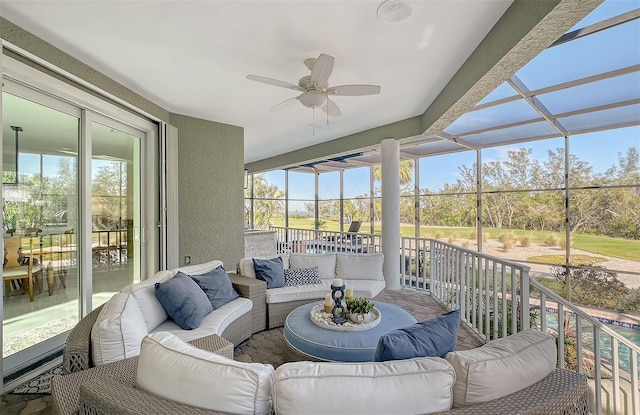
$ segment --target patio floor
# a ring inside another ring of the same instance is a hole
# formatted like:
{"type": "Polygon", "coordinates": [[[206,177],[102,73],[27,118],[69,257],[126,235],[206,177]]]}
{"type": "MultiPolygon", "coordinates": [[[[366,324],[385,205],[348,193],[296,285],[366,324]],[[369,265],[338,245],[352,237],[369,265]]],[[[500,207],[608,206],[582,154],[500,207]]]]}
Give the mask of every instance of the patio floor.
{"type": "MultiPolygon", "coordinates": [[[[276,367],[283,363],[286,349],[282,327],[257,333],[234,349],[235,359],[239,361],[268,363],[276,367]]],[[[408,289],[396,291],[385,291],[378,296],[376,300],[396,305],[408,311],[419,321],[437,316],[448,311],[429,294],[408,289]]],[[[53,414],[49,395],[34,394],[28,395],[22,395],[6,394],[1,397],[0,404],[0,412],[7,415],[31,415],[40,414],[44,415],[53,414]]],[[[464,350],[474,348],[482,345],[483,341],[465,326],[461,325],[458,333],[457,350],[464,350]]]]}

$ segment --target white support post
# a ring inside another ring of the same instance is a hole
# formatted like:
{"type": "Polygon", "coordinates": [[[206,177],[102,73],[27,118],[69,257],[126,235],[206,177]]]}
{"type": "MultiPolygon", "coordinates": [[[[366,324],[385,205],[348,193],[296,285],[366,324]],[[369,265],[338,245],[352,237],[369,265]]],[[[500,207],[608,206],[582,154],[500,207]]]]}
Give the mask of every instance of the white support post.
{"type": "Polygon", "coordinates": [[[399,169],[400,161],[399,142],[394,139],[383,139],[381,145],[382,165],[381,163],[382,179],[382,229],[383,233],[382,242],[382,251],[384,255],[384,265],[383,269],[386,285],[386,289],[393,290],[397,290],[401,288],[400,279],[400,257],[399,253],[400,241],[400,188],[399,169]]]}

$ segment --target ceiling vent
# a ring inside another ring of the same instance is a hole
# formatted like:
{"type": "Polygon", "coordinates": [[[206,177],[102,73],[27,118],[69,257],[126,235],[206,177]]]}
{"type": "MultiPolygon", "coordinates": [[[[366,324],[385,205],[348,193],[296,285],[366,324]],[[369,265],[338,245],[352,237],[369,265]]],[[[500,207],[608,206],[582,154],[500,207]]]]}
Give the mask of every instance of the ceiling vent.
{"type": "Polygon", "coordinates": [[[409,18],[412,13],[413,8],[410,2],[402,0],[387,0],[378,7],[377,14],[379,19],[386,22],[398,22],[403,21],[409,18]]]}

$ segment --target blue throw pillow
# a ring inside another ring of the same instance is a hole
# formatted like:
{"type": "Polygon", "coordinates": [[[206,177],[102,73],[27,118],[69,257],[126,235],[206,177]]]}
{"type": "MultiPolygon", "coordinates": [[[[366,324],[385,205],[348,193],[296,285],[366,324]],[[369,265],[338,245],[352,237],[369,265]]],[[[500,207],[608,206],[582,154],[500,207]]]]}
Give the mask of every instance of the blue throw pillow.
{"type": "Polygon", "coordinates": [[[267,284],[267,289],[274,288],[280,288],[285,286],[284,269],[283,261],[281,257],[265,260],[261,259],[253,258],[254,270],[257,278],[266,282],[267,284]]]}
{"type": "Polygon", "coordinates": [[[187,275],[179,271],[174,277],[164,283],[155,283],[155,294],[169,316],[183,329],[189,330],[197,328],[200,324],[205,316],[211,312],[213,308],[206,295],[195,282],[187,275]]]}
{"type": "Polygon", "coordinates": [[[225,304],[238,298],[239,294],[234,289],[227,273],[223,267],[219,266],[213,270],[204,274],[190,276],[198,285],[203,291],[208,298],[214,310],[219,308],[225,304]]]}
{"type": "Polygon", "coordinates": [[[393,330],[380,338],[377,345],[374,361],[400,360],[421,357],[445,357],[447,353],[454,351],[456,344],[460,318],[460,310],[455,310],[429,320],[417,323],[405,328],[393,330]]]}

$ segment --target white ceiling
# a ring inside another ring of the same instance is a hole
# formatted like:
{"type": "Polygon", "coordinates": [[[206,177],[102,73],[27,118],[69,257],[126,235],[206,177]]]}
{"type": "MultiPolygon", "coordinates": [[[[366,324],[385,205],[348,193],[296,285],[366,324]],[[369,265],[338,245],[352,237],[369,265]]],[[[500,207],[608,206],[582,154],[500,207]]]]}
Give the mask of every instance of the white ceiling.
{"type": "Polygon", "coordinates": [[[383,0],[337,1],[234,1],[152,0],[142,1],[0,0],[0,14],[4,17],[173,113],[177,113],[244,127],[245,164],[422,114],[510,5],[512,0],[410,1],[414,12],[405,22],[391,23],[378,20],[377,10],[383,0]],[[301,77],[310,74],[303,61],[322,53],[335,56],[335,64],[329,85],[361,83],[381,85],[380,95],[333,98],[344,114],[328,121],[321,110],[315,112],[315,136],[311,126],[313,111],[299,104],[271,113],[269,108],[298,94],[294,91],[246,80],[248,74],[270,77],[296,84],[301,77]]]}

